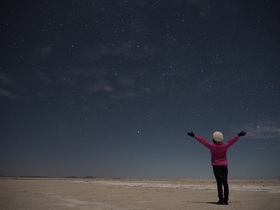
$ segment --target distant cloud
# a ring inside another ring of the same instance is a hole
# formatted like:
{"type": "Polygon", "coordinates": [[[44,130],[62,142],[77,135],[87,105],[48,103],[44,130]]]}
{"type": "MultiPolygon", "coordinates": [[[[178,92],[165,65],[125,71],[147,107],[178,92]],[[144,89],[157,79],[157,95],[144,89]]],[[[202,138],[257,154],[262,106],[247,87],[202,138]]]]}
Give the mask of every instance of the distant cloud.
{"type": "Polygon", "coordinates": [[[252,149],[256,150],[265,150],[267,148],[265,147],[257,147],[252,149]]]}
{"type": "Polygon", "coordinates": [[[48,58],[52,50],[52,48],[48,46],[46,47],[42,47],[40,51],[41,56],[45,59],[48,58]]]}
{"type": "Polygon", "coordinates": [[[207,17],[211,11],[210,2],[209,4],[208,0],[188,0],[188,2],[196,5],[199,11],[199,16],[204,19],[207,18],[207,17]]]}
{"type": "Polygon", "coordinates": [[[241,126],[239,127],[242,129],[247,131],[247,137],[249,137],[255,139],[266,139],[279,138],[280,140],[280,122],[278,121],[267,121],[263,122],[255,122],[241,126]]]}
{"type": "Polygon", "coordinates": [[[44,47],[39,48],[35,50],[35,54],[43,58],[43,59],[47,59],[50,55],[52,51],[52,47],[48,46],[44,46],[44,47]]]}
{"type": "Polygon", "coordinates": [[[150,2],[146,0],[136,0],[132,1],[122,0],[117,0],[116,2],[122,6],[124,6],[126,4],[132,5],[136,7],[142,8],[142,7],[146,6],[147,2],[150,2]]]}
{"type": "Polygon", "coordinates": [[[0,72],[0,80],[1,84],[6,85],[11,85],[13,82],[11,78],[9,76],[2,72],[0,72]]]}
{"type": "Polygon", "coordinates": [[[17,98],[16,95],[9,90],[2,88],[0,88],[0,96],[2,96],[6,97],[10,99],[16,99],[17,98]]]}
{"type": "Polygon", "coordinates": [[[13,88],[14,90],[15,81],[14,83],[13,79],[6,74],[2,72],[0,72],[0,96],[6,97],[10,99],[15,99],[17,98],[16,93],[15,95],[13,88]]]}
{"type": "Polygon", "coordinates": [[[114,91],[114,88],[104,80],[100,79],[96,84],[92,85],[87,88],[87,91],[90,93],[101,91],[102,91],[110,93],[110,92],[114,91]]]}
{"type": "Polygon", "coordinates": [[[48,76],[46,75],[48,74],[41,72],[43,71],[37,71],[36,74],[36,79],[37,79],[42,83],[47,86],[51,86],[52,82],[51,78],[48,76]]]}
{"type": "MultiPolygon", "coordinates": [[[[128,40],[124,42],[117,45],[109,46],[105,45],[101,45],[92,49],[89,51],[85,51],[82,55],[82,57],[92,62],[96,62],[96,60],[101,59],[107,56],[111,56],[120,60],[124,58],[131,59],[140,59],[146,56],[150,56],[156,52],[151,46],[147,45],[142,45],[136,40],[128,40]]],[[[137,30],[139,31],[140,26],[137,30]]],[[[136,27],[135,25],[134,28],[136,27]]]]}

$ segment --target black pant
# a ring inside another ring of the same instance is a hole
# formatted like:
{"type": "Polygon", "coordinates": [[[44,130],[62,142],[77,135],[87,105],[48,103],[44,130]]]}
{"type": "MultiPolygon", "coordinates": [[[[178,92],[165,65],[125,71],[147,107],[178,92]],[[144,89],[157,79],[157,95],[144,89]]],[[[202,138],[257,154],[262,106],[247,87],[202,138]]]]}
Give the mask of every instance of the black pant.
{"type": "Polygon", "coordinates": [[[229,197],[228,177],[228,170],[227,166],[213,166],[213,170],[216,180],[217,184],[218,196],[220,201],[228,201],[229,197]],[[223,192],[224,190],[224,194],[223,192]]]}

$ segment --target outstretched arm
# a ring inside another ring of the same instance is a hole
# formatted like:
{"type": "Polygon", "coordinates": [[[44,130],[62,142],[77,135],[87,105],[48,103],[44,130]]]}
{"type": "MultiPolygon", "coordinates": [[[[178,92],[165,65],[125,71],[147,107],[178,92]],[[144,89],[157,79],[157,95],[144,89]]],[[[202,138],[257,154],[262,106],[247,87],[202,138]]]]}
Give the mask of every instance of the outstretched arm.
{"type": "Polygon", "coordinates": [[[241,137],[246,135],[246,132],[242,131],[240,132],[234,137],[228,141],[226,143],[228,147],[229,147],[235,143],[236,143],[240,136],[241,137]]]}
{"type": "Polygon", "coordinates": [[[211,147],[212,144],[206,140],[201,137],[200,137],[196,135],[191,131],[192,132],[187,133],[188,135],[194,138],[199,142],[208,148],[212,148],[211,147]]]}

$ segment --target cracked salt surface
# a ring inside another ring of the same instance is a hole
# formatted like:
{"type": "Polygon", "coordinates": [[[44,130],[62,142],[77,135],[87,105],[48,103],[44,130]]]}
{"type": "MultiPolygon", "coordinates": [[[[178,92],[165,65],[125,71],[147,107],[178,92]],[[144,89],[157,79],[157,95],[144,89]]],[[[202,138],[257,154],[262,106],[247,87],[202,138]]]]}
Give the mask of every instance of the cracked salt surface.
{"type": "MultiPolygon", "coordinates": [[[[75,181],[74,183],[88,184],[92,184],[104,186],[119,186],[134,187],[155,188],[183,189],[196,190],[216,190],[216,184],[207,184],[203,185],[199,184],[178,184],[162,183],[140,182],[133,182],[129,181],[127,182],[123,181],[105,180],[98,180],[94,181],[75,181]]],[[[254,185],[230,184],[230,190],[235,191],[242,191],[261,192],[276,193],[280,193],[280,186],[272,186],[254,185]]]]}
{"type": "Polygon", "coordinates": [[[84,201],[76,199],[70,198],[65,198],[61,196],[50,194],[48,197],[56,200],[60,202],[57,203],[57,205],[69,207],[79,207],[79,209],[83,208],[84,209],[92,209],[93,206],[94,208],[95,209],[112,209],[113,206],[110,205],[105,203],[100,202],[96,202],[84,201]]]}

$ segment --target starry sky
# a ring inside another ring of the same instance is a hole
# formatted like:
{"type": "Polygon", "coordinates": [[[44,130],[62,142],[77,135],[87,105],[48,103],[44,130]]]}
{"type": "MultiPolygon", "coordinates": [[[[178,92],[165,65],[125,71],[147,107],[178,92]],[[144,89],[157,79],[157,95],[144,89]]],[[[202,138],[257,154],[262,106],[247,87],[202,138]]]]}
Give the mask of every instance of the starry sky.
{"type": "Polygon", "coordinates": [[[24,1],[4,0],[0,4],[0,175],[17,176],[50,176],[54,177],[77,176],[89,176],[107,178],[213,178],[209,150],[187,135],[190,130],[212,142],[212,133],[217,130],[223,132],[226,141],[242,130],[248,132],[228,152],[229,178],[280,178],[280,2],[276,0],[256,0],[252,1],[236,0],[170,0],[78,0],[42,1],[28,0],[24,1]]]}

